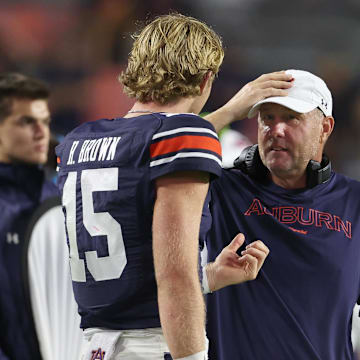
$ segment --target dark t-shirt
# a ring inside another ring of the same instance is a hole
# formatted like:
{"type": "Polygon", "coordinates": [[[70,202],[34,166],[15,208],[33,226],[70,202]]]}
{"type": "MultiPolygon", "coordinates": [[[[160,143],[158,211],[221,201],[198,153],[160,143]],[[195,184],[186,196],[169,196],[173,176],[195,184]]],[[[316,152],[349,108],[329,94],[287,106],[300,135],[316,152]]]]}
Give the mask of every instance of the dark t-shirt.
{"type": "Polygon", "coordinates": [[[351,343],[351,323],[353,308],[359,296],[360,276],[360,229],[359,225],[360,207],[360,183],[333,172],[329,181],[310,189],[286,190],[271,183],[266,185],[256,182],[238,170],[223,170],[222,176],[211,184],[210,210],[212,214],[212,226],[207,238],[207,245],[210,261],[224,248],[239,231],[245,234],[247,244],[259,238],[271,249],[257,280],[225,288],[207,297],[208,315],[207,329],[210,342],[210,360],[236,360],[349,360],[354,358],[351,343]]]}

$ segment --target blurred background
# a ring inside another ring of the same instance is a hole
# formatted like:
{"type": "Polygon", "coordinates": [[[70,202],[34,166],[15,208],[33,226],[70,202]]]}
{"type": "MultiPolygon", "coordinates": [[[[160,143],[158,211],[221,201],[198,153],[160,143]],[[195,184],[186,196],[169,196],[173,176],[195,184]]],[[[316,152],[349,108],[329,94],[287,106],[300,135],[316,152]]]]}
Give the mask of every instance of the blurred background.
{"type": "MultiPolygon", "coordinates": [[[[106,117],[121,117],[133,103],[122,92],[122,88],[117,79],[120,72],[124,69],[132,41],[131,34],[141,27],[144,21],[151,20],[154,16],[174,11],[194,16],[208,23],[222,36],[226,51],[225,59],[211,96],[204,110],[210,112],[222,105],[244,85],[265,72],[294,68],[311,71],[324,79],[332,92],[334,103],[335,130],[325,150],[331,158],[334,169],[360,180],[360,100],[360,0],[304,0],[298,1],[276,0],[103,0],[0,0],[0,71],[17,71],[38,77],[48,82],[52,88],[51,105],[53,117],[52,130],[58,139],[80,123],[106,117]]],[[[227,141],[240,148],[248,143],[256,142],[256,122],[251,118],[233,124],[231,128],[247,137],[233,137],[227,141]]]]}

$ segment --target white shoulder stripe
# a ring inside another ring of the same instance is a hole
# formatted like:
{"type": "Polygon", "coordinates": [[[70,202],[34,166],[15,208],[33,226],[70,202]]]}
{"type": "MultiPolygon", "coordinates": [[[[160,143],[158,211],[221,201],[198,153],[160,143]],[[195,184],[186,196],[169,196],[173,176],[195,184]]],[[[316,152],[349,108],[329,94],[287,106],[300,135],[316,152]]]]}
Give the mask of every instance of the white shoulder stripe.
{"type": "Polygon", "coordinates": [[[179,153],[173,156],[156,160],[150,162],[150,167],[156,166],[171,162],[179,158],[195,157],[199,157],[206,158],[216,161],[221,167],[221,160],[214,155],[206,153],[198,152],[188,152],[184,153],[179,153]]]}
{"type": "Polygon", "coordinates": [[[201,133],[199,132],[205,133],[203,132],[208,133],[212,135],[217,138],[218,138],[217,133],[207,128],[206,128],[184,127],[183,128],[179,128],[162,132],[161,133],[157,133],[153,135],[152,140],[154,140],[158,138],[174,134],[184,132],[190,132],[201,133]]]}
{"type": "MultiPolygon", "coordinates": [[[[194,113],[161,113],[167,117],[175,116],[180,115],[197,115],[194,113]]],[[[197,116],[199,116],[198,114],[197,116]]]]}

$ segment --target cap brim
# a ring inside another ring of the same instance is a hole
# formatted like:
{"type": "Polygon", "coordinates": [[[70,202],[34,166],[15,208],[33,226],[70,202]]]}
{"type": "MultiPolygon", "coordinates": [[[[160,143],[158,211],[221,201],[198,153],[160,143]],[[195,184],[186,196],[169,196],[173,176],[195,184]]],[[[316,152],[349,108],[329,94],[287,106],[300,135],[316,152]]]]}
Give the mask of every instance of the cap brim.
{"type": "Polygon", "coordinates": [[[250,110],[248,114],[248,118],[251,118],[255,116],[258,111],[261,104],[268,103],[273,103],[278,104],[300,113],[306,113],[315,109],[317,106],[313,104],[310,104],[307,102],[293,98],[292,98],[288,96],[286,97],[270,97],[260,101],[255,104],[250,110]]]}

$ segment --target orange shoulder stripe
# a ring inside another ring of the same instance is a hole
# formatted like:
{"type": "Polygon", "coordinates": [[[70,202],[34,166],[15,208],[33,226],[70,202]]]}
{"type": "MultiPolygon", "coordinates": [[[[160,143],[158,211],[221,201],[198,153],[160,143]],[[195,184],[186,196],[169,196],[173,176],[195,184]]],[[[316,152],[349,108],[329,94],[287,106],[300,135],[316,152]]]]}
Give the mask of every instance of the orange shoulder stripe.
{"type": "Polygon", "coordinates": [[[154,143],[150,146],[150,154],[152,158],[169,153],[175,152],[179,151],[183,149],[199,149],[208,150],[213,152],[221,156],[221,146],[218,140],[214,138],[206,136],[184,135],[168,139],[167,139],[154,143]]]}

